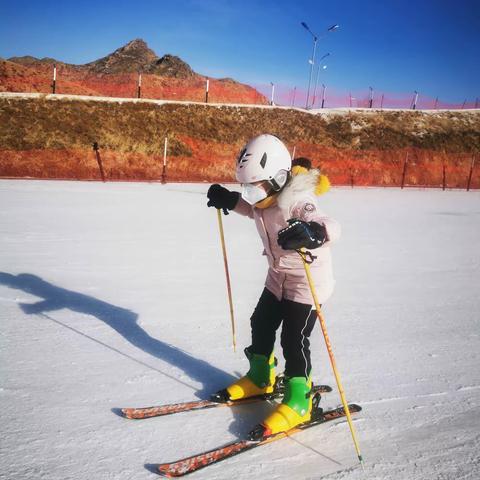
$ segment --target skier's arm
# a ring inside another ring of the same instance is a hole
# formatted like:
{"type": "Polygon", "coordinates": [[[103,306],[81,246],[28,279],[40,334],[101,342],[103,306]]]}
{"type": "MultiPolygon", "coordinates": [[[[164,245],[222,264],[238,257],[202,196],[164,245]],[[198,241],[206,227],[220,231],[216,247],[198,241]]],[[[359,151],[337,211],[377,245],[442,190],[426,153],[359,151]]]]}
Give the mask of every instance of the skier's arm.
{"type": "Polygon", "coordinates": [[[253,218],[253,209],[252,205],[251,205],[242,198],[240,197],[234,209],[235,212],[241,215],[246,216],[250,218],[253,218]]]}

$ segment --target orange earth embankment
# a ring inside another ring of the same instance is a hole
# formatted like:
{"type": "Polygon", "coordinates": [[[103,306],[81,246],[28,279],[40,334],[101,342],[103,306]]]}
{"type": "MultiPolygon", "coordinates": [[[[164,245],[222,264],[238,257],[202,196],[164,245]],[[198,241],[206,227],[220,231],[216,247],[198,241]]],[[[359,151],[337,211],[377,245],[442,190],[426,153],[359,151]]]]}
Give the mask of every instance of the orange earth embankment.
{"type": "Polygon", "coordinates": [[[13,177],[88,179],[100,179],[99,165],[91,144],[98,142],[100,159],[107,180],[162,180],[164,143],[168,137],[166,181],[234,181],[234,158],[244,142],[256,134],[268,132],[279,136],[297,156],[307,156],[328,175],[334,184],[397,186],[404,180],[406,185],[458,188],[465,188],[473,165],[471,188],[480,188],[480,167],[476,165],[480,142],[480,113],[476,111],[452,111],[428,113],[417,111],[326,111],[317,115],[299,110],[225,106],[110,102],[53,99],[49,98],[36,99],[20,98],[0,98],[0,177],[13,177]]]}

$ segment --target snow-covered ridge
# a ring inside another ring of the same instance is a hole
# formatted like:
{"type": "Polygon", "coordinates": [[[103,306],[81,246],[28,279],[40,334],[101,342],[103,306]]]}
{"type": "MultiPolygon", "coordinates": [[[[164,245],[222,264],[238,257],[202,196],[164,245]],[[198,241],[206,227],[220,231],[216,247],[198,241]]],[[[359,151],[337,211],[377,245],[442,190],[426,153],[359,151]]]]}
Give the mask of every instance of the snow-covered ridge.
{"type": "MultiPolygon", "coordinates": [[[[296,107],[275,105],[244,104],[228,103],[209,103],[188,101],[168,100],[146,99],[116,97],[58,94],[28,93],[0,92],[0,98],[17,99],[30,99],[63,100],[61,99],[97,102],[126,103],[142,103],[162,105],[167,104],[190,105],[201,105],[207,107],[228,107],[245,108],[274,109],[295,110],[316,115],[344,115],[353,112],[361,112],[367,114],[377,114],[380,112],[415,112],[409,109],[385,108],[381,109],[375,108],[334,108],[312,109],[308,110],[296,107]]],[[[480,109],[440,109],[434,110],[428,109],[422,110],[417,108],[416,112],[433,114],[445,112],[464,113],[480,113],[480,109]]]]}

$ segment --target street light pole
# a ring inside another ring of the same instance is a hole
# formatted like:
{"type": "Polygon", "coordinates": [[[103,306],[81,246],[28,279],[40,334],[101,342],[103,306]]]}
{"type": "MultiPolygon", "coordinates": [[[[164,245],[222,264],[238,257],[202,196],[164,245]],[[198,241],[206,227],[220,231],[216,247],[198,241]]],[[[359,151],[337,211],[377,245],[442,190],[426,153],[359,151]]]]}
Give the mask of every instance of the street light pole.
{"type": "Polygon", "coordinates": [[[270,105],[274,106],[274,92],[275,86],[273,82],[269,82],[271,83],[272,90],[271,88],[271,100],[270,105]]]}
{"type": "MultiPolygon", "coordinates": [[[[308,86],[307,92],[306,107],[304,108],[308,109],[309,103],[310,91],[313,73],[315,62],[315,58],[317,42],[320,39],[313,33],[305,22],[301,22],[301,24],[312,36],[314,41],[313,46],[312,58],[308,61],[311,65],[308,86]]],[[[325,35],[339,28],[339,24],[335,24],[328,28],[326,32],[319,38],[324,38],[325,35]]]]}
{"type": "Polygon", "coordinates": [[[369,87],[370,91],[369,108],[372,108],[373,106],[373,89],[371,86],[369,87]]]}
{"type": "Polygon", "coordinates": [[[291,105],[293,108],[295,105],[295,100],[297,87],[295,85],[293,92],[292,104],[291,105]]]}
{"type": "Polygon", "coordinates": [[[321,107],[323,110],[325,103],[325,96],[326,88],[325,84],[322,84],[322,100],[321,107]]]}
{"type": "Polygon", "coordinates": [[[418,93],[417,91],[414,91],[414,97],[412,105],[412,109],[415,110],[416,110],[417,103],[419,94],[418,93]]]}
{"type": "Polygon", "coordinates": [[[322,60],[330,55],[330,53],[326,53],[328,54],[323,55],[319,61],[316,78],[315,82],[313,95],[312,108],[314,108],[316,99],[316,95],[317,87],[319,76],[320,70],[321,68],[325,69],[327,65],[323,65],[321,64],[322,60]]]}
{"type": "Polygon", "coordinates": [[[316,47],[318,39],[318,37],[313,33],[305,22],[301,22],[301,24],[312,36],[314,41],[313,46],[312,58],[309,60],[310,66],[310,72],[307,92],[306,107],[304,108],[308,109],[309,101],[309,97],[312,78],[315,61],[316,47]]]}

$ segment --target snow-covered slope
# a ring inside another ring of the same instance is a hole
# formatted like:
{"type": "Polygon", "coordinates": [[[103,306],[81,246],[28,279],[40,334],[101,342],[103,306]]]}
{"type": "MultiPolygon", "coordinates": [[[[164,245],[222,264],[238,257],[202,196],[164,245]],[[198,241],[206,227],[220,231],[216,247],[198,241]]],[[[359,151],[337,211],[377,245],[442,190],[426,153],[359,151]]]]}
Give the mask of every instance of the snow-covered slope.
{"type": "MultiPolygon", "coordinates": [[[[120,418],[111,411],[117,407],[165,403],[205,396],[245,371],[246,362],[241,351],[249,342],[249,317],[262,288],[266,267],[253,223],[234,214],[224,217],[240,349],[232,353],[229,314],[215,210],[205,208],[205,185],[115,184],[20,181],[0,181],[0,412],[0,479],[155,479],[148,466],[200,452],[241,436],[271,408],[268,404],[206,411],[135,422],[120,418]]],[[[346,422],[322,426],[202,470],[190,477],[201,479],[252,478],[287,479],[477,479],[480,475],[480,333],[479,324],[480,302],[480,193],[430,190],[336,189],[322,198],[325,211],[341,222],[344,236],[333,250],[337,289],[324,312],[348,399],[365,407],[354,421],[366,463],[366,474],[359,469],[346,422]]],[[[314,380],[335,385],[318,326],[312,336],[314,380]]],[[[339,394],[331,393],[322,400],[325,406],[339,405],[339,394]]]]}

